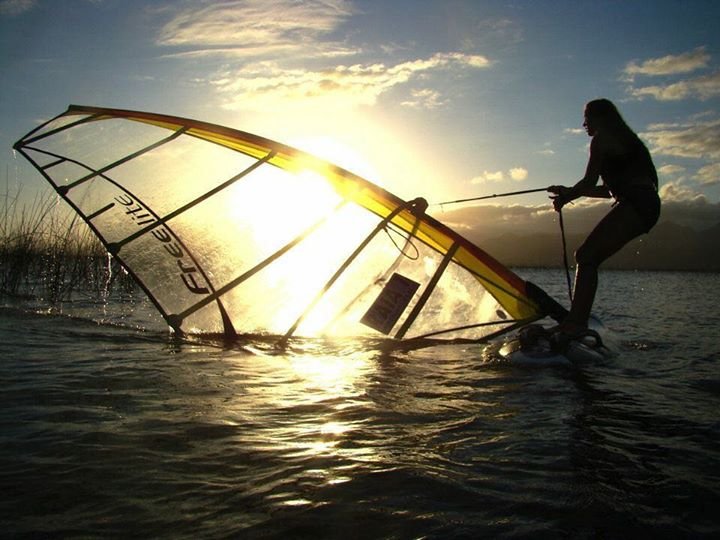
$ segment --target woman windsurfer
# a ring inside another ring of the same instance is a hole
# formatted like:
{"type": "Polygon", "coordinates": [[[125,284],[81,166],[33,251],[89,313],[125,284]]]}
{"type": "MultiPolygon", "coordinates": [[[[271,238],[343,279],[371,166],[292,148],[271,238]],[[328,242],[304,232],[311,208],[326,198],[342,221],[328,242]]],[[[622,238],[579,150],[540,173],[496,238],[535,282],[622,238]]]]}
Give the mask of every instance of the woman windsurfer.
{"type": "Polygon", "coordinates": [[[571,309],[566,319],[557,327],[556,331],[571,337],[586,330],[598,283],[598,267],[607,259],[636,237],[649,231],[658,220],[660,212],[657,174],[649,152],[645,145],[625,122],[612,102],[606,99],[591,100],[586,106],[584,126],[591,139],[589,159],[584,177],[573,186],[549,186],[556,212],[566,204],[581,196],[606,198],[613,197],[617,200],[608,214],[602,219],[575,253],[576,273],[571,309]],[[599,177],[603,180],[603,185],[597,185],[599,177]]]}

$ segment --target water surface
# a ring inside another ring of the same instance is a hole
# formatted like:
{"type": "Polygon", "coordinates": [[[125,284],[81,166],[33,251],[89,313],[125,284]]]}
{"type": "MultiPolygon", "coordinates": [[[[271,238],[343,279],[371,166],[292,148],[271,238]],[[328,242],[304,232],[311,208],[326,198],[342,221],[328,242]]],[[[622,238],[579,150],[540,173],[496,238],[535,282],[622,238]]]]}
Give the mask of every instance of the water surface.
{"type": "MultiPolygon", "coordinates": [[[[523,367],[491,358],[483,346],[445,346],[405,352],[383,349],[364,341],[294,341],[289,350],[278,352],[262,342],[222,345],[174,340],[145,304],[63,306],[63,314],[50,314],[25,304],[0,307],[0,479],[0,529],[5,537],[302,538],[653,538],[712,538],[720,535],[720,348],[716,334],[720,316],[716,303],[720,274],[603,272],[597,306],[618,356],[600,363],[572,366],[523,367]]],[[[567,295],[559,271],[520,271],[559,298],[567,295]]]]}

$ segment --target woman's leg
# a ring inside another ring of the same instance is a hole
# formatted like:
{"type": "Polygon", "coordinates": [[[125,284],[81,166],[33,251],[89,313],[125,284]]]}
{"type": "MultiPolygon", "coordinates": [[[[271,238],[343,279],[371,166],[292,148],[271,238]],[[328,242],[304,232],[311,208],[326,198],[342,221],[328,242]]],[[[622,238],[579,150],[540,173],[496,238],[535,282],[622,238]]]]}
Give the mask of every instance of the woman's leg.
{"type": "Polygon", "coordinates": [[[629,204],[618,204],[601,220],[575,254],[577,266],[571,311],[561,326],[567,329],[575,327],[587,327],[598,284],[598,268],[604,261],[617,252],[630,241],[645,232],[645,225],[637,212],[629,204]]]}

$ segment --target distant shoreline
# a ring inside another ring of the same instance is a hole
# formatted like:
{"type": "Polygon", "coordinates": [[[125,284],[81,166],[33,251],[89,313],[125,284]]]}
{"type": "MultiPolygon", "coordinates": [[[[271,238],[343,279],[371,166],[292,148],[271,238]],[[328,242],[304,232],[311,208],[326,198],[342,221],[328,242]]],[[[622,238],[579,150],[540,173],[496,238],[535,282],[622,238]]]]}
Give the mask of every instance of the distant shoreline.
{"type": "MultiPolygon", "coordinates": [[[[710,272],[720,272],[720,225],[704,231],[700,231],[670,222],[661,222],[648,235],[644,235],[633,241],[608,260],[601,269],[710,272]]],[[[492,237],[480,238],[479,234],[471,232],[466,236],[503,264],[510,267],[539,268],[562,268],[562,246],[559,234],[538,233],[534,234],[507,233],[492,237]]],[[[574,252],[584,240],[585,235],[567,235],[567,255],[569,264],[574,265],[574,252]]]]}
{"type": "MultiPolygon", "coordinates": [[[[599,272],[622,272],[675,273],[700,274],[720,274],[720,270],[690,269],[667,269],[645,268],[632,268],[610,267],[601,266],[599,272]]],[[[551,266],[519,266],[513,265],[508,268],[517,273],[521,273],[525,271],[554,270],[564,270],[564,267],[559,265],[551,266]]],[[[570,270],[574,272],[574,266],[571,266],[570,270]]]]}

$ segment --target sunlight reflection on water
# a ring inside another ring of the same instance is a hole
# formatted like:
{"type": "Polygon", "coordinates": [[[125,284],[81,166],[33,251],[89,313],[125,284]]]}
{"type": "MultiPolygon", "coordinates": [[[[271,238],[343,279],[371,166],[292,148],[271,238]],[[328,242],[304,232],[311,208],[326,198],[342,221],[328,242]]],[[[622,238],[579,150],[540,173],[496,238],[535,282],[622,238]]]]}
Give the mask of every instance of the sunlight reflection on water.
{"type": "Polygon", "coordinates": [[[707,294],[718,278],[701,277],[687,294],[693,305],[663,288],[687,282],[686,276],[620,274],[602,295],[605,322],[617,335],[622,354],[608,362],[578,368],[532,368],[485,362],[482,347],[436,347],[406,352],[385,350],[361,340],[293,340],[286,351],[278,351],[261,341],[221,345],[168,337],[165,331],[138,330],[136,324],[99,324],[86,318],[30,313],[4,308],[0,317],[0,379],[5,382],[0,398],[0,470],[5,497],[0,502],[0,521],[13,536],[327,538],[338,537],[588,537],[659,536],[708,538],[717,533],[718,423],[716,417],[720,396],[716,366],[720,353],[713,332],[719,316],[696,325],[670,323],[697,309],[706,312],[714,305],[707,294]],[[635,306],[621,304],[640,283],[645,289],[635,306]]]}

